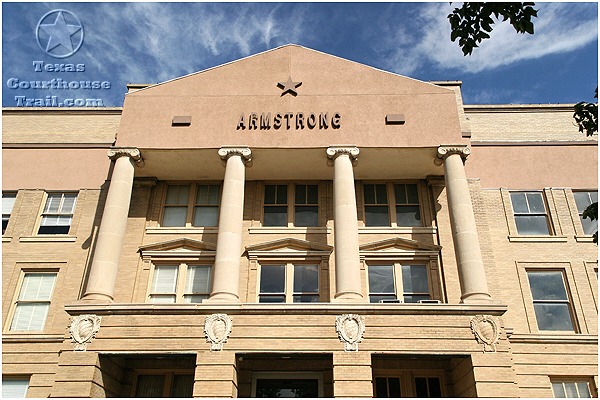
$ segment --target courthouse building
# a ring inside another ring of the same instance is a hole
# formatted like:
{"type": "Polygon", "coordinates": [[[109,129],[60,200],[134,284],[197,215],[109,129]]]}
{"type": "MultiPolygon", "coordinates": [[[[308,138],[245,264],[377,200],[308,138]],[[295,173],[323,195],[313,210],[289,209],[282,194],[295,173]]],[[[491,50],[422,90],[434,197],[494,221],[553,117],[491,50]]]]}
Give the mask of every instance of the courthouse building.
{"type": "Polygon", "coordinates": [[[461,82],[422,82],[294,45],[289,45],[159,84],[131,84],[122,108],[3,108],[2,365],[4,395],[35,397],[598,397],[598,317],[597,248],[591,237],[598,225],[580,217],[587,204],[597,201],[597,136],[588,138],[574,126],[572,105],[462,105],[461,82]]]}

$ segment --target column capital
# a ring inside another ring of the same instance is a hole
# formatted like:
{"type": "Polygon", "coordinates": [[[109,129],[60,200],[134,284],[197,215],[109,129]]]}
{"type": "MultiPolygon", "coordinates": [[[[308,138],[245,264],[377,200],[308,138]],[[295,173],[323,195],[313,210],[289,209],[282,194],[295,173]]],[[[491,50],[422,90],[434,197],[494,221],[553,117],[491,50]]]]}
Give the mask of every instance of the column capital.
{"type": "Polygon", "coordinates": [[[333,167],[333,162],[338,156],[343,155],[348,155],[351,161],[353,166],[356,166],[358,157],[360,151],[359,151],[358,147],[354,146],[331,146],[326,149],[326,152],[328,160],[328,165],[333,167]]]}
{"type": "Polygon", "coordinates": [[[437,150],[436,159],[435,157],[434,163],[437,165],[442,165],[444,160],[449,156],[455,154],[459,154],[464,162],[468,156],[471,152],[471,149],[467,146],[439,146],[437,150]]]}
{"type": "Polygon", "coordinates": [[[247,165],[248,167],[252,166],[252,162],[251,151],[249,147],[245,146],[223,146],[217,151],[222,161],[224,166],[226,165],[226,161],[233,155],[239,155],[246,166],[247,165]]]}
{"type": "Polygon", "coordinates": [[[129,157],[134,161],[137,166],[142,167],[144,166],[144,161],[138,148],[128,147],[123,147],[119,148],[112,148],[108,150],[107,155],[111,160],[115,160],[121,157],[125,156],[129,157]]]}

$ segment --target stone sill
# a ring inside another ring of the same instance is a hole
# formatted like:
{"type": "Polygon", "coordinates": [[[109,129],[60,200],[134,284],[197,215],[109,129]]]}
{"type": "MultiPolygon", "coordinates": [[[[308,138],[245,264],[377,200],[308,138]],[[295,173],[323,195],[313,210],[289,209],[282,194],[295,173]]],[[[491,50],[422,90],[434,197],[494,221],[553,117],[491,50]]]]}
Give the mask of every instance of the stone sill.
{"type": "Polygon", "coordinates": [[[192,304],[163,304],[139,303],[135,304],[97,303],[95,304],[73,304],[65,305],[65,311],[71,315],[89,314],[108,315],[129,315],[152,314],[157,315],[208,314],[217,313],[257,315],[273,314],[277,315],[286,314],[290,315],[313,314],[337,315],[347,313],[355,313],[363,315],[473,315],[480,314],[502,316],[508,309],[508,305],[482,304],[371,304],[334,303],[292,304],[263,304],[259,303],[231,304],[198,303],[192,304]]]}
{"type": "Polygon", "coordinates": [[[436,227],[359,227],[358,230],[359,234],[387,234],[391,233],[396,234],[434,234],[438,231],[436,227]]]}
{"type": "Polygon", "coordinates": [[[586,235],[584,236],[575,236],[575,240],[578,242],[593,243],[593,237],[590,235],[586,235]]]}
{"type": "Polygon", "coordinates": [[[598,335],[577,334],[571,333],[562,333],[550,334],[514,334],[509,337],[510,343],[537,343],[548,344],[552,343],[561,344],[598,344],[598,335]]]}
{"type": "Polygon", "coordinates": [[[64,341],[64,334],[51,334],[29,333],[16,333],[11,332],[7,333],[2,333],[2,343],[11,343],[34,342],[53,342],[60,343],[64,341]]]}
{"type": "Polygon", "coordinates": [[[565,235],[558,236],[546,235],[509,235],[508,238],[510,242],[567,242],[569,238],[565,235]]]}
{"type": "Polygon", "coordinates": [[[2,240],[2,242],[10,242],[12,239],[12,237],[7,237],[9,236],[5,237],[3,235],[2,240]]]}
{"type": "Polygon", "coordinates": [[[218,234],[218,227],[148,227],[144,230],[146,234],[201,234],[205,233],[210,234],[218,234]]]}
{"type": "Polygon", "coordinates": [[[18,242],[75,242],[77,238],[76,236],[58,235],[39,235],[35,236],[20,237],[18,242]]]}
{"type": "Polygon", "coordinates": [[[248,230],[250,234],[330,234],[332,230],[330,227],[249,227],[248,230]]]}

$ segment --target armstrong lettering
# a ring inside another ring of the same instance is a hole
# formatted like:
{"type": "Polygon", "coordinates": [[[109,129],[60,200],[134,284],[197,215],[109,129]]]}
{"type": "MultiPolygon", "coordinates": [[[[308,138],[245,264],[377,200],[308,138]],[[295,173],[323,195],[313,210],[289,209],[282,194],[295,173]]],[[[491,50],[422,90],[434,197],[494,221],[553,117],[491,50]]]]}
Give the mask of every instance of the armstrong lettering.
{"type": "Polygon", "coordinates": [[[293,129],[297,130],[308,129],[339,129],[341,125],[341,114],[338,112],[329,113],[331,112],[309,113],[299,112],[273,113],[262,113],[250,112],[247,117],[242,112],[238,120],[236,130],[268,130],[272,128],[276,130],[280,129],[284,129],[288,130],[293,129]]]}

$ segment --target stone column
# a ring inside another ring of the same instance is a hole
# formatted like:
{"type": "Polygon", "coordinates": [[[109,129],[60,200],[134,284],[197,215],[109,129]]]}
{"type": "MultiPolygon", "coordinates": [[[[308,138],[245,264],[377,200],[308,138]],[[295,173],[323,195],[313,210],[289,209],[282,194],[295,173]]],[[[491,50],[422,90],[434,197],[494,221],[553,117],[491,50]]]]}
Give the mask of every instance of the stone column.
{"type": "Polygon", "coordinates": [[[112,302],[118,267],[127,221],[131,197],[134,175],[134,162],[143,167],[143,161],[139,150],[135,148],[117,148],[108,150],[108,157],[112,160],[116,160],[113,171],[98,235],[98,239],[85,293],[81,301],[93,301],[112,302]]]}
{"type": "Polygon", "coordinates": [[[334,238],[336,293],[333,302],[364,302],[361,285],[357,215],[353,167],[356,163],[359,149],[353,146],[336,146],[327,148],[327,156],[334,168],[334,238]]]}
{"type": "Polygon", "coordinates": [[[226,167],[223,186],[219,217],[216,254],[215,258],[211,296],[204,302],[233,303],[240,303],[238,292],[239,283],[243,220],[243,211],[245,176],[245,164],[251,163],[251,150],[247,147],[235,147],[223,146],[218,152],[226,167]]]}
{"type": "Polygon", "coordinates": [[[440,146],[437,151],[436,164],[439,165],[443,162],[444,168],[449,211],[452,233],[459,277],[462,294],[461,303],[479,303],[492,301],[487,285],[478,236],[468,185],[463,162],[470,153],[470,149],[466,147],[452,147],[440,146]]]}

